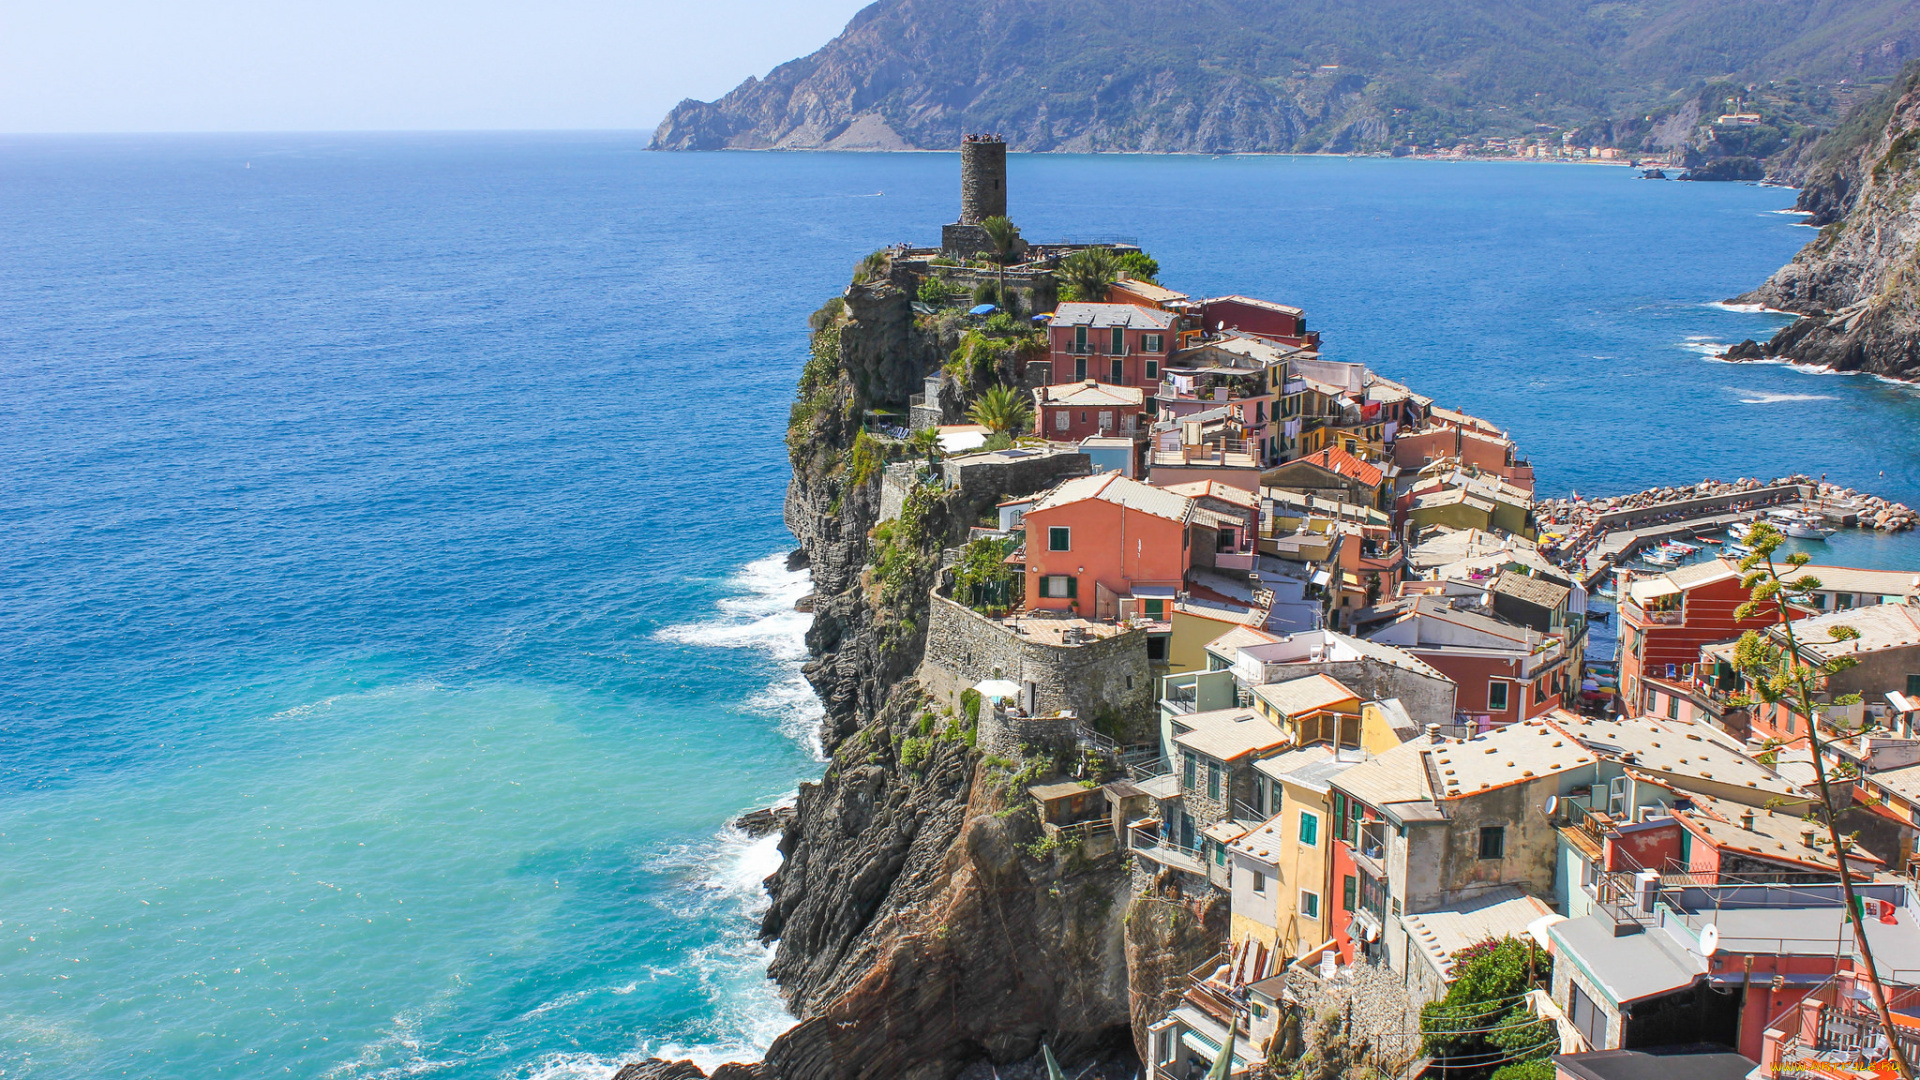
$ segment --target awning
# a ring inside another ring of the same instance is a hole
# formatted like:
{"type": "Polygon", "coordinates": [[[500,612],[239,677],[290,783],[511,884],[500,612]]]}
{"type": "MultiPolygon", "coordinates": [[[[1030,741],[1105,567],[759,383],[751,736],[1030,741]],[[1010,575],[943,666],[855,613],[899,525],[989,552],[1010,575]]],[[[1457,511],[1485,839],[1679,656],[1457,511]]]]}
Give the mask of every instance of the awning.
{"type": "Polygon", "coordinates": [[[1906,696],[1896,691],[1888,691],[1885,695],[1886,699],[1895,711],[1903,713],[1920,709],[1920,702],[1906,696]]]}
{"type": "Polygon", "coordinates": [[[969,314],[977,315],[990,314],[998,310],[997,306],[992,304],[981,304],[969,309],[969,314]]]}
{"type": "Polygon", "coordinates": [[[1681,592],[1679,587],[1671,582],[1668,578],[1663,576],[1656,578],[1634,581],[1629,588],[1629,597],[1635,601],[1640,602],[1681,592]]]}
{"type": "Polygon", "coordinates": [[[1135,598],[1173,598],[1176,594],[1176,587],[1168,585],[1136,585],[1132,588],[1131,596],[1135,598]]]}

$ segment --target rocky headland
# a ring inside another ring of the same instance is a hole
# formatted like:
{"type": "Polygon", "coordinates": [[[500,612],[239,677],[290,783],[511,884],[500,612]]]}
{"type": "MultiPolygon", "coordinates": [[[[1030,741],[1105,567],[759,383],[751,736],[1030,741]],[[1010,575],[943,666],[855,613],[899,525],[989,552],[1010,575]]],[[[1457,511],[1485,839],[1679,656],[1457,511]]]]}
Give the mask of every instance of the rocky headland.
{"type": "MultiPolygon", "coordinates": [[[[876,273],[815,314],[812,356],[802,376],[788,437],[794,473],[784,511],[812,572],[815,591],[806,675],[826,706],[821,738],[831,759],[820,782],[804,785],[780,843],[785,862],[766,883],[772,898],[761,932],[779,944],[769,970],[799,1024],[777,1039],[762,1062],[720,1067],[713,1075],[731,1080],[826,1080],[830,1078],[950,1080],[972,1067],[1013,1075],[1046,1044],[1076,1069],[1103,1062],[1133,1062],[1146,1023],[1174,1001],[1188,971],[1214,953],[1226,929],[1223,903],[1196,911],[1187,900],[1135,894],[1121,860],[1085,858],[1074,846],[1048,843],[1024,793],[1028,782],[1076,767],[1046,752],[1005,758],[975,745],[976,718],[934,710],[914,677],[925,647],[929,594],[946,548],[956,546],[996,497],[933,485],[917,487],[887,528],[878,531],[886,451],[861,435],[861,417],[876,407],[901,409],[961,341],[957,328],[913,316],[910,293],[876,273]]],[[[627,1065],[618,1080],[691,1080],[701,1073],[692,1063],[654,1060],[627,1065]]]]}
{"type": "Polygon", "coordinates": [[[1679,154],[1674,164],[1702,169],[1697,178],[1759,177],[1759,161],[1836,122],[1855,84],[1886,79],[1920,47],[1920,12],[1899,0],[1844,0],[1828,7],[1780,7],[1761,20],[1733,0],[1657,0],[1631,5],[1504,4],[1478,0],[1400,0],[1354,6],[1244,0],[1192,5],[1116,0],[1076,7],[1020,0],[879,0],[860,11],[833,41],[711,101],[683,100],[659,125],[652,145],[663,150],[766,149],[949,149],[964,132],[999,132],[1015,150],[1081,152],[1404,152],[1484,139],[1564,133],[1576,146],[1606,145],[1630,154],[1679,154]],[[1760,123],[1715,126],[1731,95],[1766,114],[1760,123]]]}
{"type": "Polygon", "coordinates": [[[1915,241],[1920,239],[1920,98],[1920,69],[1910,68],[1882,99],[1859,106],[1844,126],[1825,140],[1805,178],[1796,206],[1821,228],[1820,234],[1762,286],[1734,300],[1801,315],[1766,342],[1744,341],[1725,354],[1729,360],[1781,360],[1845,372],[1861,372],[1904,381],[1920,380],[1920,266],[1916,265],[1915,241]]]}

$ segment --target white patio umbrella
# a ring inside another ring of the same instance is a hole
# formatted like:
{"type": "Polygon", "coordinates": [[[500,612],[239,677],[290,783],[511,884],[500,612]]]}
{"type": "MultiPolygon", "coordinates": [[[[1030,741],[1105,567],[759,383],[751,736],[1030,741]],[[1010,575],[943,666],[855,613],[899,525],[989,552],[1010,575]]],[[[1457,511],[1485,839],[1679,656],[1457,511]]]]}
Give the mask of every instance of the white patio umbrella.
{"type": "Polygon", "coordinates": [[[983,698],[994,700],[1002,700],[1014,698],[1020,693],[1020,687],[1012,681],[1003,679],[990,679],[978,683],[974,688],[983,698]]]}

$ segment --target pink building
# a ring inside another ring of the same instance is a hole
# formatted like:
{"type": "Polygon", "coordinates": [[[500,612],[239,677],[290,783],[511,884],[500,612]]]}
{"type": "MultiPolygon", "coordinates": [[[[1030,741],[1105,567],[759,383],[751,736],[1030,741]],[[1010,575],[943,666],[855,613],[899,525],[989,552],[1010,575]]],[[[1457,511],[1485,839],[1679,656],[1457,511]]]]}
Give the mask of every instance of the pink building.
{"type": "Polygon", "coordinates": [[[1088,379],[1082,382],[1038,387],[1034,389],[1037,434],[1051,441],[1076,443],[1093,436],[1145,437],[1147,430],[1144,391],[1136,387],[1107,384],[1088,379]]]}
{"type": "Polygon", "coordinates": [[[1116,385],[1148,388],[1159,382],[1161,367],[1177,345],[1177,316],[1164,310],[1127,304],[1095,303],[1064,303],[1055,310],[1049,327],[1051,379],[1056,384],[1094,379],[1116,385]]]}

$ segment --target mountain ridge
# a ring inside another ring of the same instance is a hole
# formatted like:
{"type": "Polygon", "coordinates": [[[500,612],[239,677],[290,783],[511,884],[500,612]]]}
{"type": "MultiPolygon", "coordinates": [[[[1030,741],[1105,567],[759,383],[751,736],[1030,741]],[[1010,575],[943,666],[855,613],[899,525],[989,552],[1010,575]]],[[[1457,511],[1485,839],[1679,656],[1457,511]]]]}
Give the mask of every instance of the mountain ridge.
{"type": "Polygon", "coordinates": [[[659,125],[652,145],[659,149],[948,149],[969,131],[1001,132],[1014,150],[1169,152],[1385,151],[1484,136],[1565,132],[1580,141],[1664,153],[1698,137],[1703,98],[1716,115],[1721,94],[1770,96],[1766,147],[1743,132],[1744,152],[1760,157],[1843,116],[1857,82],[1889,79],[1920,46],[1920,4],[1909,0],[1781,0],[1761,8],[1731,0],[1435,0],[1373,0],[1354,6],[1319,0],[1192,0],[1171,6],[1136,0],[1093,0],[1071,6],[1045,0],[880,0],[854,15],[843,32],[822,48],[748,80],[714,102],[682,101],[659,125]]]}

